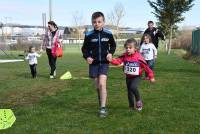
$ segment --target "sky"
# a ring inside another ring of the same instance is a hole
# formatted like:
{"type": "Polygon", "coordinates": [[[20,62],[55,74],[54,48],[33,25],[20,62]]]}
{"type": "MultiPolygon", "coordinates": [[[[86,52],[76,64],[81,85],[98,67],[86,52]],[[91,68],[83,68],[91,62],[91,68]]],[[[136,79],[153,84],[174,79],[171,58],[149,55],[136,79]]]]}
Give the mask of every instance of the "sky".
{"type": "MultiPolygon", "coordinates": [[[[112,10],[113,12],[114,7],[117,3],[121,3],[123,6],[125,11],[125,15],[122,19],[121,25],[119,26],[138,28],[143,28],[147,27],[147,21],[151,20],[156,22],[156,19],[152,13],[153,9],[148,4],[147,0],[52,0],[52,17],[55,22],[60,26],[75,26],[73,16],[76,12],[83,17],[83,24],[91,24],[91,14],[96,11],[102,11],[106,17],[112,10]]],[[[1,0],[0,7],[0,21],[4,23],[15,23],[29,25],[42,25],[42,13],[46,13],[47,17],[47,21],[49,20],[49,16],[48,12],[49,4],[48,5],[49,0],[1,0]]],[[[180,26],[195,26],[200,25],[200,17],[199,13],[200,7],[200,0],[195,0],[194,5],[191,10],[184,14],[185,18],[183,22],[178,25],[180,26]]]]}

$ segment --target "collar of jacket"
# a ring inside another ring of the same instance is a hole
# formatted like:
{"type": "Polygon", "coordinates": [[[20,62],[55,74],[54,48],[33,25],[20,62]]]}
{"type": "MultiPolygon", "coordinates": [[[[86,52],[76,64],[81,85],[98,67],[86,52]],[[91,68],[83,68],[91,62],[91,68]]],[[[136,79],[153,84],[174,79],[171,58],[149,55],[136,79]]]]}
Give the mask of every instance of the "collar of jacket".
{"type": "Polygon", "coordinates": [[[103,32],[103,27],[102,30],[99,31],[99,30],[94,29],[94,32],[101,33],[103,32]]]}
{"type": "Polygon", "coordinates": [[[136,52],[130,55],[129,56],[127,52],[124,53],[124,56],[127,58],[131,58],[136,59],[143,62],[143,63],[147,63],[146,62],[139,52],[137,50],[136,52]]]}
{"type": "Polygon", "coordinates": [[[148,28],[148,31],[156,31],[156,28],[154,26],[152,29],[148,28]]]}

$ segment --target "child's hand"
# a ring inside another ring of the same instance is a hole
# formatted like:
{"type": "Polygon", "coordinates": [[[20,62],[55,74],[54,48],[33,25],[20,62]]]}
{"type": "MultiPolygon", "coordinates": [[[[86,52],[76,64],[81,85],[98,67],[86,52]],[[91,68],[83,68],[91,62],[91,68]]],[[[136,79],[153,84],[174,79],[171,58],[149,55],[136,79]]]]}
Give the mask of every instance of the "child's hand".
{"type": "Polygon", "coordinates": [[[153,78],[149,80],[151,81],[149,82],[155,83],[155,79],[153,78]]]}
{"type": "Polygon", "coordinates": [[[93,58],[89,57],[87,59],[87,63],[89,64],[93,64],[91,63],[95,60],[93,58]]]}
{"type": "Polygon", "coordinates": [[[107,57],[106,57],[109,62],[113,61],[112,60],[112,54],[108,53],[110,54],[107,54],[107,57]]]}
{"type": "Polygon", "coordinates": [[[117,65],[117,67],[123,67],[124,65],[124,63],[120,63],[122,64],[117,65]]]}

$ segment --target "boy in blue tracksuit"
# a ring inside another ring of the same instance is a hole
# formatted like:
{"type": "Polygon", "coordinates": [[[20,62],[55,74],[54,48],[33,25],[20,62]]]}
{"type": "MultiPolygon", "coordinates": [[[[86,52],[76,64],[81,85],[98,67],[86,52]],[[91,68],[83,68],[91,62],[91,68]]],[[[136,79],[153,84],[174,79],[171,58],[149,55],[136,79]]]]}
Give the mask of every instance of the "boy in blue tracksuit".
{"type": "Polygon", "coordinates": [[[94,79],[95,80],[98,96],[100,108],[99,114],[103,117],[107,115],[106,106],[106,102],[107,94],[106,85],[107,77],[109,66],[109,61],[112,60],[112,56],[114,53],[116,48],[116,44],[112,34],[111,32],[103,28],[104,26],[105,21],[104,14],[101,12],[96,12],[92,14],[92,24],[94,28],[95,29],[91,31],[86,33],[85,36],[84,42],[82,48],[83,57],[84,57],[89,65],[89,77],[94,79]]]}

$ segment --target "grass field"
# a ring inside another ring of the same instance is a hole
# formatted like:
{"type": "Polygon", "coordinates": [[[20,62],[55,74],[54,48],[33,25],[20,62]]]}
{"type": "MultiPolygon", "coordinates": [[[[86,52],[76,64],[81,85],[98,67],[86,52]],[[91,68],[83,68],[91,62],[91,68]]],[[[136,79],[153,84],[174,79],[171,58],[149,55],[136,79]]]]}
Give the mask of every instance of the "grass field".
{"type": "Polygon", "coordinates": [[[146,81],[140,82],[140,91],[144,105],[142,112],[130,112],[128,108],[127,94],[124,76],[121,68],[110,68],[108,83],[108,100],[107,104],[109,115],[105,118],[100,118],[97,116],[98,108],[96,93],[92,81],[80,78],[88,76],[88,66],[82,57],[79,48],[75,46],[69,46],[65,48],[64,58],[58,59],[57,66],[57,75],[60,76],[69,70],[76,79],[69,80],[49,79],[49,69],[46,54],[39,58],[38,69],[38,79],[31,79],[28,62],[5,63],[0,65],[0,109],[11,108],[16,115],[16,121],[12,127],[6,130],[0,130],[0,134],[67,134],[71,133],[76,134],[82,133],[87,134],[96,134],[100,133],[115,134],[141,134],[145,133],[152,134],[166,134],[170,133],[179,134],[195,134],[200,133],[200,76],[200,65],[191,63],[172,53],[169,57],[162,51],[160,51],[155,68],[155,75],[156,83],[152,84],[146,81]]]}

